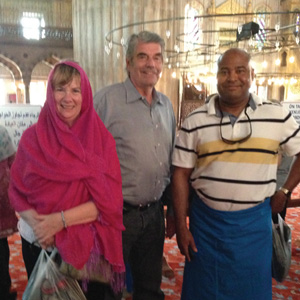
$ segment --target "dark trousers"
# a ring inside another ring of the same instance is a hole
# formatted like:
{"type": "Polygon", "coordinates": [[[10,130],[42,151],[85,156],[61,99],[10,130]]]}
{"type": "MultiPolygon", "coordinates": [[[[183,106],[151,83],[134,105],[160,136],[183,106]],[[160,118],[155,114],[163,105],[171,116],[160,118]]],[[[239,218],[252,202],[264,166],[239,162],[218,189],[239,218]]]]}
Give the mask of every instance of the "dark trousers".
{"type": "MultiPolygon", "coordinates": [[[[86,295],[87,300],[110,300],[114,299],[114,295],[110,287],[109,286],[99,282],[94,282],[90,281],[87,286],[87,291],[85,292],[84,290],[85,297],[86,295]]],[[[26,270],[27,272],[28,280],[30,276],[41,251],[41,248],[29,243],[24,239],[22,237],[22,252],[26,270]]]]}
{"type": "Polygon", "coordinates": [[[1,299],[7,300],[8,299],[11,285],[11,280],[9,272],[9,255],[10,257],[9,247],[8,243],[7,238],[1,238],[0,241],[0,291],[1,299]]]}
{"type": "Polygon", "coordinates": [[[163,249],[165,234],[165,227],[162,202],[159,202],[143,211],[133,208],[128,208],[124,207],[123,216],[123,222],[126,229],[123,233],[123,253],[125,263],[130,265],[133,284],[133,300],[160,300],[164,299],[164,295],[160,288],[162,276],[162,263],[163,249]]]}

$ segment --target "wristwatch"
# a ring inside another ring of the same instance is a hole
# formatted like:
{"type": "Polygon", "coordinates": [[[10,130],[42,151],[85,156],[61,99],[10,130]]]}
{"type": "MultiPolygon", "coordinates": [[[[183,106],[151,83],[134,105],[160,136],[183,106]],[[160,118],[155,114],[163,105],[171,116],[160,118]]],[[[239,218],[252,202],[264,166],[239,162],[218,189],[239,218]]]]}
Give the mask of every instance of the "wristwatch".
{"type": "Polygon", "coordinates": [[[287,197],[290,197],[292,192],[287,189],[283,187],[279,187],[281,188],[279,190],[283,192],[287,197]]]}

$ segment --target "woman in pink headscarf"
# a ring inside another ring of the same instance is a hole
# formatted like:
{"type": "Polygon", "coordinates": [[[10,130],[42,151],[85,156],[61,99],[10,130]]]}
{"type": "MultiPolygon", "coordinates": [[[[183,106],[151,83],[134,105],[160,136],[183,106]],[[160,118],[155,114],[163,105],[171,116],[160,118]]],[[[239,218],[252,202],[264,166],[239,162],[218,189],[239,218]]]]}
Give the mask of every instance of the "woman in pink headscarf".
{"type": "MultiPolygon", "coordinates": [[[[37,122],[23,133],[11,172],[11,181],[9,191],[11,202],[16,211],[20,214],[19,229],[22,239],[22,248],[25,265],[29,277],[42,247],[49,250],[55,245],[63,260],[78,269],[84,268],[88,281],[90,273],[97,271],[108,281],[115,292],[121,291],[124,281],[124,266],[122,252],[122,234],[123,228],[122,209],[123,205],[120,168],[115,146],[115,141],[98,116],[93,107],[92,91],[86,74],[79,65],[71,61],[64,61],[56,65],[49,76],[46,101],[37,122]]],[[[102,284],[89,281],[87,299],[105,299],[100,295],[106,293],[107,286],[102,284]]]]}

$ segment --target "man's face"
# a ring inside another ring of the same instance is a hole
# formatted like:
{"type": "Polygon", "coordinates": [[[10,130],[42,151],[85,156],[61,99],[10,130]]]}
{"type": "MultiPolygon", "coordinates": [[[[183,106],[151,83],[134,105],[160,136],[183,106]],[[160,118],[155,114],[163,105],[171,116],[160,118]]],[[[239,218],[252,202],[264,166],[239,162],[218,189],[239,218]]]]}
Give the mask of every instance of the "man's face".
{"type": "Polygon", "coordinates": [[[153,88],[159,79],[162,70],[163,62],[162,52],[160,44],[156,43],[138,43],[136,47],[134,55],[132,60],[126,60],[127,68],[131,80],[135,86],[135,87],[143,89],[148,87],[153,88]]]}
{"type": "Polygon", "coordinates": [[[236,51],[232,51],[225,54],[219,64],[217,76],[217,88],[221,99],[227,103],[236,104],[249,100],[249,89],[252,83],[253,78],[254,74],[253,70],[250,66],[247,57],[242,52],[236,51]]]}

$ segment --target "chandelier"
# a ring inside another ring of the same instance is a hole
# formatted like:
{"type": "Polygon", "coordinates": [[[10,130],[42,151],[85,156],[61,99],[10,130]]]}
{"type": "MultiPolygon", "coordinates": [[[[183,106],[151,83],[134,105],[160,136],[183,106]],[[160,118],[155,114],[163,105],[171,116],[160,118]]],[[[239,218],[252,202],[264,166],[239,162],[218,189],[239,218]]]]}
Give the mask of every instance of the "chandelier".
{"type": "MultiPolygon", "coordinates": [[[[106,34],[105,52],[109,55],[113,47],[119,47],[126,48],[126,37],[123,36],[123,32],[129,28],[141,27],[147,30],[147,26],[157,23],[161,25],[161,28],[165,28],[165,38],[166,42],[165,57],[166,66],[170,69],[177,69],[186,70],[201,66],[208,66],[215,61],[217,56],[228,48],[235,47],[241,47],[247,50],[254,57],[277,52],[284,48],[290,50],[299,49],[299,40],[300,36],[299,29],[299,16],[298,12],[286,11],[288,12],[267,12],[224,14],[215,14],[199,15],[191,17],[178,17],[138,22],[121,26],[113,29],[106,34]],[[199,28],[197,38],[193,39],[191,37],[192,32],[188,32],[183,29],[184,25],[182,24],[189,19],[191,22],[200,20],[206,24],[199,28]],[[290,24],[280,25],[280,16],[291,16],[295,21],[290,24]],[[253,30],[253,28],[247,28],[247,23],[241,23],[241,20],[252,19],[248,24],[252,23],[258,25],[258,30],[253,30]],[[262,24],[262,17],[263,15],[268,24],[262,24]],[[172,27],[184,30],[179,32],[172,30],[172,27]],[[217,26],[218,23],[228,25],[226,26],[217,26]],[[180,26],[172,26],[177,22],[180,26]],[[298,15],[298,19],[294,17],[298,15]]],[[[120,50],[117,56],[120,57],[120,50]]],[[[160,36],[164,37],[163,32],[160,36]]]]}

